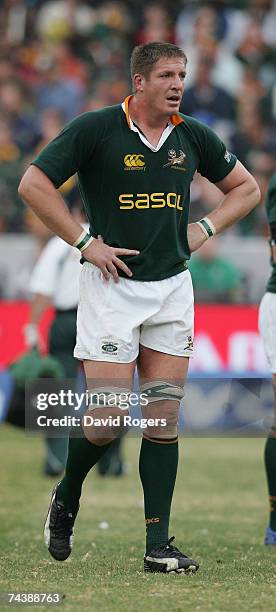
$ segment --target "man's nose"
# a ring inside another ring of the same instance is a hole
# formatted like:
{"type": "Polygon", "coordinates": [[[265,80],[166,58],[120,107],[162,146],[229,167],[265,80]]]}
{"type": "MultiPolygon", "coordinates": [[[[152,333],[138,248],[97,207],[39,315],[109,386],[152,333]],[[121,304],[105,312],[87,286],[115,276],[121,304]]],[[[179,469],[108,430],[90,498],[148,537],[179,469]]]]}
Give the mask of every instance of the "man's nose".
{"type": "Polygon", "coordinates": [[[182,90],[184,84],[182,79],[178,76],[177,75],[174,79],[173,83],[173,87],[177,89],[181,89],[182,90]]]}

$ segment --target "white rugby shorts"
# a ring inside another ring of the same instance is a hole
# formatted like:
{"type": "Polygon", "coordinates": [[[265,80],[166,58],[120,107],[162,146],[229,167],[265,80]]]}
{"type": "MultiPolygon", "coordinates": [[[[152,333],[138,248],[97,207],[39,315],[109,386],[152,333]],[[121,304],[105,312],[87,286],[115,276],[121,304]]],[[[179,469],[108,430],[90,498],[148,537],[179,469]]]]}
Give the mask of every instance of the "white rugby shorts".
{"type": "Polygon", "coordinates": [[[259,330],[264,346],[265,353],[266,355],[271,373],[276,373],[276,294],[268,292],[262,298],[259,309],[259,330]]]}
{"type": "Polygon", "coordinates": [[[192,282],[190,273],[187,269],[181,273],[166,279],[158,281],[136,281],[120,277],[119,282],[115,283],[113,279],[105,280],[99,268],[86,261],[82,267],[80,279],[80,296],[77,320],[77,339],[74,355],[77,359],[127,363],[133,362],[137,358],[139,351],[139,344],[144,346],[170,355],[191,357],[193,350],[194,322],[194,303],[192,282]]]}

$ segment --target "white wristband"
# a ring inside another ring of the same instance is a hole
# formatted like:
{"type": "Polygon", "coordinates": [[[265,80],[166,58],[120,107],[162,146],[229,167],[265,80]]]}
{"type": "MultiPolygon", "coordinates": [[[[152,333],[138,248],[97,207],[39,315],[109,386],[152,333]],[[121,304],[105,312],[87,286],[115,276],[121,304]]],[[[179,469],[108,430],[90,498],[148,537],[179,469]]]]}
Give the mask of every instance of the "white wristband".
{"type": "Polygon", "coordinates": [[[79,244],[80,244],[87,234],[86,230],[83,230],[79,237],[75,240],[72,246],[76,247],[77,249],[79,244]]]}
{"type": "Polygon", "coordinates": [[[211,220],[207,217],[205,217],[199,221],[195,222],[198,224],[205,235],[207,239],[215,235],[216,233],[216,229],[214,225],[211,220]]]}
{"type": "Polygon", "coordinates": [[[79,250],[82,252],[87,249],[87,247],[91,244],[94,239],[91,235],[90,237],[87,241],[81,248],[79,246],[79,250]]]}
{"type": "Polygon", "coordinates": [[[80,235],[75,241],[72,246],[73,246],[77,248],[82,252],[90,245],[93,240],[93,237],[84,230],[80,235]]]}

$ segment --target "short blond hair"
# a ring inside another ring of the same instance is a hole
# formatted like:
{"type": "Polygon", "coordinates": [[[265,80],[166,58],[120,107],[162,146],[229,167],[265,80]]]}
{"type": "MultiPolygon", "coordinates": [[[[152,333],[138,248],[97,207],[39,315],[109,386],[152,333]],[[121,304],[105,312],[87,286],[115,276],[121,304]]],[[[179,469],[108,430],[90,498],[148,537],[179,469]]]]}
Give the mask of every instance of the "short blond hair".
{"type": "Polygon", "coordinates": [[[135,74],[141,74],[146,77],[148,77],[155,63],[162,58],[182,58],[185,64],[187,62],[187,58],[183,50],[179,47],[171,43],[157,42],[150,43],[144,44],[135,47],[131,55],[130,65],[131,73],[131,77],[133,78],[135,74]]]}

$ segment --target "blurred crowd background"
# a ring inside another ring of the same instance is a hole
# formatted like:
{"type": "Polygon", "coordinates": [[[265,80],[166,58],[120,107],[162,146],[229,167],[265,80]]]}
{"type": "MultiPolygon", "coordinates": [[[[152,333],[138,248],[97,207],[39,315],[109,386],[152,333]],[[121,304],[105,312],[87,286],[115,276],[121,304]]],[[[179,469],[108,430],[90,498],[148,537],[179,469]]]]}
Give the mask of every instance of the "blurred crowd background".
{"type": "MultiPolygon", "coordinates": [[[[60,131],[63,125],[79,113],[118,103],[131,91],[129,72],[129,56],[134,45],[152,41],[164,41],[176,43],[184,49],[188,58],[188,71],[181,111],[210,125],[222,138],[228,147],[256,177],[264,197],[270,177],[276,168],[276,3],[272,0],[220,0],[209,2],[178,0],[157,1],[143,0],[82,1],[68,0],[0,0],[0,242],[2,235],[5,251],[0,251],[0,296],[5,297],[24,297],[25,277],[9,286],[6,282],[2,254],[7,252],[7,245],[26,241],[26,237],[32,234],[42,249],[50,234],[23,204],[17,193],[17,186],[24,170],[39,150],[60,131]]],[[[208,289],[213,285],[212,301],[256,301],[256,294],[250,285],[250,274],[240,266],[240,249],[253,244],[250,238],[258,239],[257,246],[264,243],[267,231],[264,207],[260,207],[230,230],[228,238],[229,252],[238,254],[238,258],[223,258],[215,243],[193,261],[197,299],[208,300],[208,289]],[[206,290],[206,266],[209,266],[209,278],[206,290]]],[[[201,177],[196,177],[192,186],[191,220],[199,219],[219,201],[221,193],[201,177]]],[[[79,197],[74,178],[63,186],[63,195],[71,206],[79,197]]],[[[260,259],[250,246],[248,258],[260,259]]]]}

